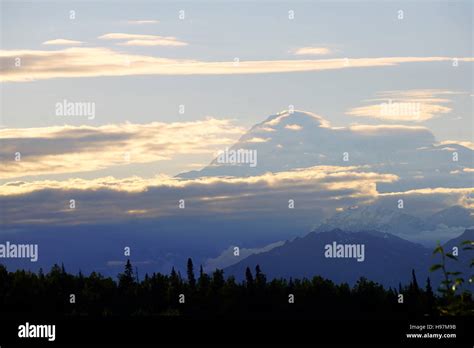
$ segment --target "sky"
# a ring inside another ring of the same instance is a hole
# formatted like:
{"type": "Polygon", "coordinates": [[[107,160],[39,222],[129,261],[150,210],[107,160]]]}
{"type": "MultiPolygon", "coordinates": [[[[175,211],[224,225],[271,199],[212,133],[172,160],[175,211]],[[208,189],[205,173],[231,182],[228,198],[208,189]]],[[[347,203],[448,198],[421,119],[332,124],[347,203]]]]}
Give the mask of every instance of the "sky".
{"type": "MultiPolygon", "coordinates": [[[[138,1],[132,3],[121,1],[9,1],[1,0],[1,85],[0,156],[5,166],[0,178],[1,192],[11,210],[32,192],[80,189],[91,193],[112,190],[128,196],[134,192],[147,192],[151,186],[159,190],[189,190],[192,196],[205,186],[212,197],[231,197],[230,191],[263,190],[271,195],[271,189],[278,182],[300,190],[308,180],[314,189],[332,191],[339,198],[341,185],[347,185],[348,204],[354,204],[352,198],[378,195],[375,184],[387,184],[397,181],[399,173],[338,166],[308,169],[303,174],[284,170],[271,174],[260,173],[248,182],[220,178],[179,181],[170,178],[183,172],[202,169],[215,158],[216,152],[236,143],[249,129],[281,111],[293,108],[317,114],[333,132],[337,143],[340,128],[358,136],[366,132],[411,134],[411,140],[429,131],[434,144],[461,144],[472,164],[473,134],[473,65],[472,22],[473,6],[471,1],[334,1],[259,2],[249,1],[194,1],[190,2],[138,1]],[[93,104],[93,114],[68,114],[57,109],[67,102],[93,104]],[[416,112],[380,112],[381,105],[394,102],[421,108],[416,112]],[[323,178],[336,176],[341,184],[328,185],[323,178]],[[22,160],[14,160],[18,151],[22,160]]],[[[464,178],[445,185],[461,190],[463,195],[472,191],[472,186],[464,185],[473,171],[471,164],[449,170],[464,178]]],[[[123,208],[128,215],[160,215],[135,196],[138,208],[123,208]]],[[[417,188],[438,190],[443,195],[442,187],[420,184],[417,188]]],[[[23,216],[17,220],[35,222],[38,217],[23,216]]],[[[70,221],[66,214],[62,219],[51,218],[45,222],[70,221]]],[[[299,125],[287,124],[290,130],[298,130],[299,125]]],[[[458,196],[448,204],[464,202],[458,196]]],[[[200,193],[196,199],[206,201],[206,196],[200,193]]]]}
{"type": "MultiPolygon", "coordinates": [[[[237,57],[243,65],[248,61],[313,60],[324,59],[407,57],[472,57],[472,3],[468,1],[380,2],[371,1],[331,2],[317,1],[288,3],[282,2],[188,2],[140,1],[132,3],[99,1],[75,2],[44,2],[2,1],[2,49],[8,51],[27,50],[55,52],[76,47],[88,55],[87,49],[107,49],[119,55],[119,60],[128,54],[159,58],[229,63],[230,75],[213,75],[211,66],[201,75],[134,74],[126,77],[101,77],[99,72],[89,77],[65,78],[46,78],[22,82],[7,82],[3,84],[2,125],[8,127],[40,127],[65,124],[85,124],[95,126],[129,121],[134,123],[188,121],[202,119],[206,116],[236,119],[238,123],[247,128],[276,112],[287,109],[290,104],[299,109],[322,114],[334,124],[343,126],[360,120],[346,115],[346,110],[363,105],[363,101],[388,90],[429,89],[445,89],[467,93],[453,96],[453,113],[427,123],[439,139],[470,139],[472,100],[472,64],[463,62],[454,70],[450,62],[403,63],[395,67],[354,68],[314,71],[267,73],[243,74],[234,69],[233,61],[237,57]],[[54,115],[54,104],[63,99],[96,102],[97,115],[94,120],[61,119],[54,115]],[[124,46],[125,40],[99,38],[111,33],[173,37],[184,46],[124,46]],[[326,48],[330,53],[323,55],[296,55],[297,50],[306,47],[326,48]],[[80,45],[46,45],[42,43],[58,39],[81,41],[80,45]],[[445,127],[446,122],[458,117],[459,128],[445,127]],[[179,114],[179,105],[185,105],[185,114],[179,114]],[[138,24],[131,21],[155,21],[159,22],[138,24]],[[294,19],[288,19],[288,11],[294,11],[294,19]],[[179,19],[179,10],[184,10],[185,18],[179,19]],[[403,20],[398,19],[399,10],[403,10],[403,20]],[[70,19],[70,11],[75,11],[75,19],[70,19]]],[[[105,51],[96,55],[106,60],[112,55],[105,51]]],[[[11,69],[12,60],[6,59],[3,69],[11,69]]],[[[66,56],[54,65],[68,64],[66,56]]]]}

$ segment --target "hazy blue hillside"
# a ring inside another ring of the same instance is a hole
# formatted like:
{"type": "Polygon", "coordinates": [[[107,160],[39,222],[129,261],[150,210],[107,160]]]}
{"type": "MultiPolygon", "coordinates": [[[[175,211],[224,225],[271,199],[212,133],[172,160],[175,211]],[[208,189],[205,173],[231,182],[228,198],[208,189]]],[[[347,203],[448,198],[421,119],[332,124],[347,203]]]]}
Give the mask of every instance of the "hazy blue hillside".
{"type": "MultiPolygon", "coordinates": [[[[389,234],[375,231],[349,232],[336,229],[331,231],[318,233],[313,232],[302,238],[298,238],[281,246],[266,252],[250,256],[244,260],[225,269],[226,274],[231,274],[239,278],[245,271],[246,267],[254,268],[257,263],[269,278],[311,277],[318,275],[328,278],[338,283],[345,282],[352,284],[362,276],[378,282],[386,286],[397,287],[399,282],[406,283],[411,279],[411,270],[415,269],[419,281],[424,283],[429,275],[436,284],[439,280],[439,273],[429,273],[429,268],[432,264],[440,262],[431,254],[433,250],[389,234]],[[325,258],[325,246],[335,242],[341,244],[363,244],[365,248],[365,258],[363,262],[359,262],[354,258],[325,258]]],[[[448,249],[466,239],[474,239],[474,230],[467,231],[461,236],[445,244],[448,249]]],[[[466,251],[461,258],[459,264],[450,263],[450,267],[466,271],[468,266],[468,255],[466,251]]]]}

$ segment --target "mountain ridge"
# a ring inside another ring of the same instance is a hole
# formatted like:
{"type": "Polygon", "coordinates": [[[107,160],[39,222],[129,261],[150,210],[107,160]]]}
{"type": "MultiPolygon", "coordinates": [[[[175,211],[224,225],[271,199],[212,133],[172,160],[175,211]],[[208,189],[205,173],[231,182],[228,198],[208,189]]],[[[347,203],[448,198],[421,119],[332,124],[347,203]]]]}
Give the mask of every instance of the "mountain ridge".
{"type": "MultiPolygon", "coordinates": [[[[420,280],[431,276],[434,285],[440,282],[440,274],[429,273],[430,266],[439,261],[434,258],[431,249],[390,234],[377,231],[350,232],[339,229],[334,230],[318,233],[312,232],[303,237],[295,239],[268,251],[252,255],[241,261],[224,269],[225,273],[240,279],[246,268],[254,269],[256,265],[260,266],[269,279],[278,278],[311,278],[315,276],[321,276],[337,283],[347,282],[354,285],[360,277],[365,277],[389,287],[397,287],[399,283],[406,283],[410,281],[413,268],[420,280]],[[330,258],[325,256],[325,249],[334,244],[365,245],[365,256],[363,262],[358,262],[354,257],[330,258]]],[[[459,243],[463,238],[474,240],[474,230],[466,230],[463,234],[445,244],[446,248],[451,248],[452,244],[459,243]]],[[[466,272],[468,268],[461,264],[452,263],[449,265],[461,268],[466,272]]],[[[467,255],[463,257],[464,262],[467,255]]]]}
{"type": "Polygon", "coordinates": [[[258,165],[254,167],[243,165],[230,165],[217,162],[216,158],[207,166],[200,170],[181,173],[176,176],[185,179],[214,176],[240,176],[244,177],[259,175],[269,172],[279,172],[321,165],[346,166],[359,166],[358,170],[394,174],[399,177],[399,181],[377,185],[380,192],[396,192],[422,188],[445,187],[472,187],[472,175],[463,169],[473,167],[474,150],[458,144],[445,145],[438,143],[432,132],[424,127],[387,124],[379,125],[356,125],[345,127],[333,127],[321,116],[311,112],[298,110],[292,111],[287,110],[266,117],[262,122],[256,124],[229,148],[255,150],[258,155],[258,165]],[[457,161],[452,160],[452,151],[457,151],[457,161]],[[455,174],[457,179],[452,181],[455,174]]]}
{"type": "Polygon", "coordinates": [[[311,232],[322,232],[338,228],[354,232],[363,231],[367,229],[390,233],[413,241],[422,233],[426,234],[437,229],[442,225],[450,228],[454,228],[458,227],[467,228],[474,226],[474,217],[469,210],[461,206],[453,206],[443,209],[424,217],[420,217],[407,213],[402,209],[379,206],[368,205],[359,207],[351,207],[335,214],[314,228],[311,232]]]}

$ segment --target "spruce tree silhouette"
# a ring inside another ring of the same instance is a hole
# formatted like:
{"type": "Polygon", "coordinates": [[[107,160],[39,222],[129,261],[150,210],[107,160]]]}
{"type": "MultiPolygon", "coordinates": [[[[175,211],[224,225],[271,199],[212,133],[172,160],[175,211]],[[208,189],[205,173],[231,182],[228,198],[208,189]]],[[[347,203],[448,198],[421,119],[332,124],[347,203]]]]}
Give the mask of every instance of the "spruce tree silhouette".
{"type": "Polygon", "coordinates": [[[260,288],[264,288],[266,284],[266,277],[262,272],[259,265],[256,266],[255,280],[256,286],[260,288]]]}
{"type": "Polygon", "coordinates": [[[212,287],[214,291],[217,291],[224,287],[225,282],[224,275],[224,271],[222,270],[217,269],[213,272],[212,281],[212,287]]]}
{"type": "MultiPolygon", "coordinates": [[[[190,290],[193,277],[192,261],[188,263],[188,279],[182,279],[173,267],[170,276],[154,272],[151,276],[145,275],[141,281],[137,281],[131,262],[127,260],[123,273],[118,274],[118,281],[95,272],[88,276],[81,273],[75,275],[67,273],[64,267],[54,265],[48,274],[20,270],[9,272],[0,264],[0,307],[4,316],[23,318],[26,312],[38,318],[47,313],[53,316],[84,317],[92,318],[121,316],[128,317],[184,315],[193,318],[211,318],[228,316],[232,318],[265,317],[324,319],[350,316],[355,319],[372,318],[402,318],[440,315],[440,309],[447,306],[446,298],[435,295],[429,277],[424,289],[419,288],[414,271],[409,286],[400,285],[398,293],[362,277],[352,288],[347,284],[336,284],[319,276],[308,279],[273,279],[268,282],[260,266],[255,266],[255,278],[249,267],[245,271],[245,280],[239,283],[232,277],[225,278],[222,270],[214,270],[211,277],[205,273],[201,265],[194,292],[190,290]],[[69,301],[70,294],[75,294],[78,300],[73,306],[69,301]],[[291,293],[295,296],[295,303],[290,305],[287,299],[291,293]],[[180,293],[186,295],[185,305],[179,302],[180,293]],[[402,305],[398,303],[398,294],[403,294],[405,300],[402,305]]],[[[457,306],[462,306],[462,313],[471,313],[474,304],[471,297],[465,297],[457,306]]]]}
{"type": "Polygon", "coordinates": [[[428,276],[426,283],[426,290],[425,288],[426,300],[425,307],[427,311],[427,314],[432,315],[434,314],[435,310],[435,304],[436,300],[432,289],[430,278],[428,276]]]}
{"type": "Polygon", "coordinates": [[[135,281],[133,273],[133,269],[131,263],[129,259],[127,259],[124,272],[118,275],[119,283],[119,288],[122,289],[130,289],[134,283],[135,281]]]}
{"type": "Polygon", "coordinates": [[[412,269],[412,283],[411,283],[413,287],[413,291],[417,293],[419,292],[419,288],[416,277],[415,271],[416,270],[412,269]]]}
{"type": "Polygon", "coordinates": [[[204,295],[209,287],[210,280],[209,277],[206,273],[204,273],[202,265],[201,264],[200,269],[198,283],[199,291],[204,295]]]}
{"type": "Polygon", "coordinates": [[[253,276],[249,267],[247,267],[246,270],[245,275],[247,287],[248,288],[250,289],[253,288],[254,280],[253,281],[253,276]]]}
{"type": "Polygon", "coordinates": [[[187,265],[187,275],[188,281],[190,288],[194,290],[196,285],[196,282],[194,272],[193,263],[191,258],[188,258],[187,265]]]}

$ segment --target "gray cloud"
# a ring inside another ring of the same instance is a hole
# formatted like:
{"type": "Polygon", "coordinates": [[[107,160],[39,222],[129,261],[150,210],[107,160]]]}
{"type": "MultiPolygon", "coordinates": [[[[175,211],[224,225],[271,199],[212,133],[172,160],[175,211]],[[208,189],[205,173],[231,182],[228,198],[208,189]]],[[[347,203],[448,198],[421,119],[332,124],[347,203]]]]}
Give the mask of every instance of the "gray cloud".
{"type": "Polygon", "coordinates": [[[104,178],[91,180],[73,179],[62,181],[14,182],[0,185],[0,203],[3,209],[3,224],[8,225],[39,223],[62,223],[67,224],[86,223],[125,219],[133,217],[149,218],[151,217],[226,214],[236,212],[257,216],[263,212],[288,211],[288,200],[294,199],[297,211],[306,213],[322,208],[329,211],[339,206],[349,205],[361,201],[370,201],[377,197],[376,183],[397,180],[397,176],[358,171],[357,167],[332,167],[322,166],[285,172],[272,173],[246,178],[205,178],[189,180],[161,176],[150,179],[132,177],[124,179],[104,178]],[[75,199],[76,209],[69,209],[69,199],[75,199]],[[178,209],[179,199],[185,199],[185,209],[178,209]]]}

